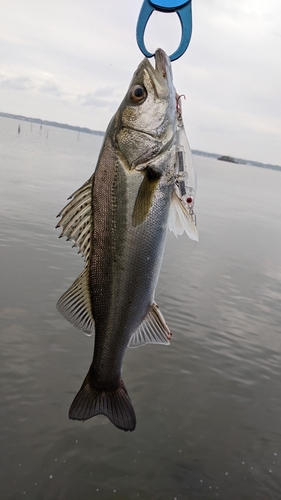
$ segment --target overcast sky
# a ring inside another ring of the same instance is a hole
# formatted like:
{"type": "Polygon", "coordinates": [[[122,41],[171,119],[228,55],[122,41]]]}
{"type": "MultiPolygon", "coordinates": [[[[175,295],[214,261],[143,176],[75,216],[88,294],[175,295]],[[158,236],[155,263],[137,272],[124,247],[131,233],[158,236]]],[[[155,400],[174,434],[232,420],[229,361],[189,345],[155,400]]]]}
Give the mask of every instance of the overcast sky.
{"type": "MultiPolygon", "coordinates": [[[[135,37],[136,23],[143,0],[0,0],[0,111],[104,130],[125,94],[133,73],[143,56],[138,48],[135,37]]],[[[281,165],[281,0],[193,0],[193,35],[187,52],[173,64],[174,82],[178,93],[187,95],[183,104],[185,125],[191,148],[281,165]]],[[[158,46],[171,54],[179,44],[180,25],[176,14],[154,13],[149,22],[146,33],[146,46],[153,53],[158,46]]]]}

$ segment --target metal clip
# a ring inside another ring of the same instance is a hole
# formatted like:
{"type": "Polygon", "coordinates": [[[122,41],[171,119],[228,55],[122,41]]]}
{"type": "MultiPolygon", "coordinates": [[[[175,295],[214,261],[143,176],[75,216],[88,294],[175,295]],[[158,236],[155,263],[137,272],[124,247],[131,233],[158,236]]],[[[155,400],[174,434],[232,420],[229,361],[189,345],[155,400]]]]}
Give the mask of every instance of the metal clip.
{"type": "Polygon", "coordinates": [[[181,57],[188,47],[191,38],[192,30],[191,0],[144,0],[138,19],[136,32],[137,42],[140,49],[146,57],[151,57],[155,56],[147,50],[144,43],[144,34],[147,23],[154,10],[162,12],[176,12],[181,22],[182,35],[179,47],[173,54],[169,56],[171,61],[173,61],[181,57]]]}

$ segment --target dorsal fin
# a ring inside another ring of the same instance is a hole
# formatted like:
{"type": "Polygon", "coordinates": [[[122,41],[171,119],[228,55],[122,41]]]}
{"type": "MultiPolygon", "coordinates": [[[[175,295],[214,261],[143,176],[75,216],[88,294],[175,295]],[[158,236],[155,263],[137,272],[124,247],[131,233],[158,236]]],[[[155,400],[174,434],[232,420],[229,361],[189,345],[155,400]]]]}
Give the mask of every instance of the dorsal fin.
{"type": "Polygon", "coordinates": [[[57,303],[57,309],[71,324],[80,329],[86,334],[91,335],[94,327],[94,320],[92,312],[89,285],[89,279],[88,266],[84,270],[73,283],[69,289],[61,296],[57,303]]]}
{"type": "Polygon", "coordinates": [[[70,196],[71,200],[60,212],[57,217],[62,217],[55,228],[62,227],[62,231],[59,237],[65,236],[69,240],[74,240],[74,246],[77,246],[79,249],[78,253],[82,254],[86,263],[87,263],[89,259],[91,240],[92,214],[92,185],[94,177],[94,173],[88,181],[70,196]]]}
{"type": "Polygon", "coordinates": [[[79,247],[79,252],[84,256],[85,264],[85,269],[66,292],[62,295],[57,304],[57,308],[62,315],[72,324],[86,333],[91,335],[94,327],[94,320],[92,312],[89,285],[89,259],[91,243],[92,213],[92,186],[94,174],[86,183],[71,195],[71,200],[62,210],[57,216],[61,218],[56,228],[61,227],[62,231],[60,237],[64,236],[69,240],[74,240],[74,246],[79,247]]]}

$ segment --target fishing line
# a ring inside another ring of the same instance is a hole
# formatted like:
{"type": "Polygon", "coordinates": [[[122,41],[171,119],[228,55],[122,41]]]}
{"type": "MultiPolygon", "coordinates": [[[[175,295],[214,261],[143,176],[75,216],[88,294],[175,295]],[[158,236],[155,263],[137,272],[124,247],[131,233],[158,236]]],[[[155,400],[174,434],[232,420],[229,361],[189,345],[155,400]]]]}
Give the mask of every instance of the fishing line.
{"type": "Polygon", "coordinates": [[[193,253],[197,242],[195,241],[193,241],[193,246],[190,253],[187,257],[182,266],[182,268],[178,270],[178,271],[168,283],[158,292],[157,293],[155,296],[156,297],[162,293],[177,277],[180,273],[185,267],[188,261],[192,255],[193,253]]]}

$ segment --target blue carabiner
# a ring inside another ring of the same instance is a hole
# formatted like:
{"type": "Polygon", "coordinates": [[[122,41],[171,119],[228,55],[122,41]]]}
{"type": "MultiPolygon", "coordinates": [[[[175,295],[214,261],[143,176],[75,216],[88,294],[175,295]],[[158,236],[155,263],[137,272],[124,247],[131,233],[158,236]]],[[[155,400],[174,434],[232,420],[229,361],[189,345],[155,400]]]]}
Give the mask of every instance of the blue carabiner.
{"type": "Polygon", "coordinates": [[[171,61],[178,59],[186,50],[189,44],[191,38],[192,30],[191,0],[144,0],[138,19],[136,33],[138,45],[143,54],[147,57],[153,57],[154,54],[150,53],[146,48],[144,42],[144,32],[149,19],[154,10],[162,12],[176,12],[181,22],[182,35],[179,47],[173,54],[169,56],[171,61]]]}

